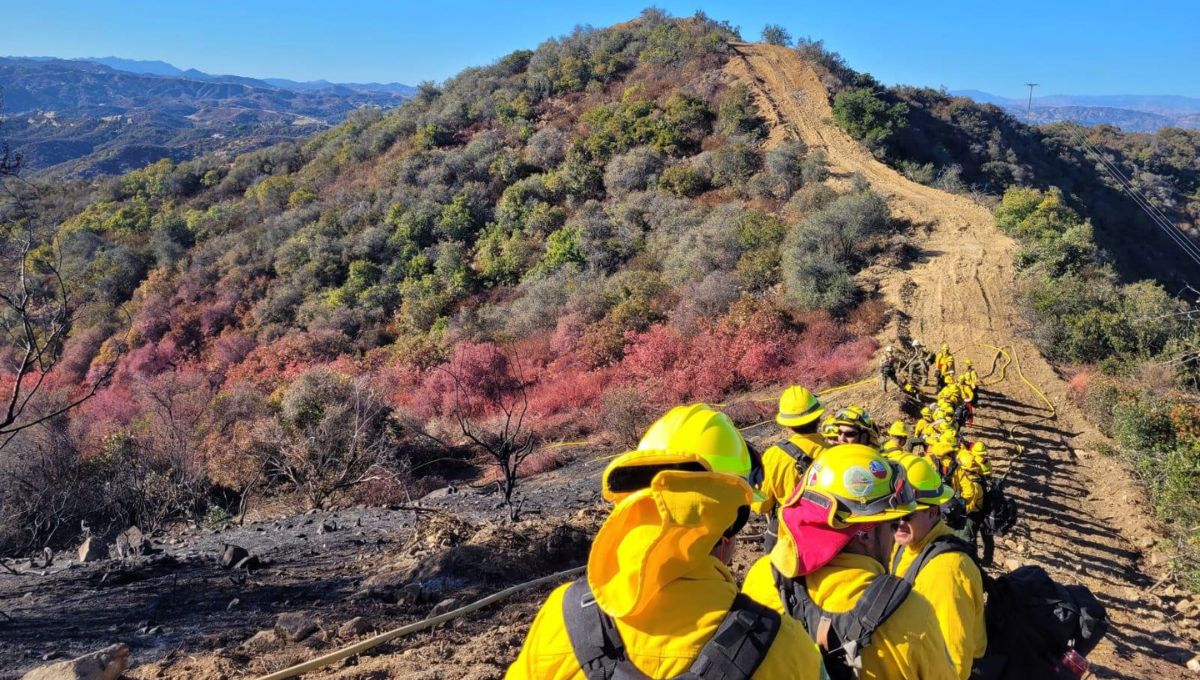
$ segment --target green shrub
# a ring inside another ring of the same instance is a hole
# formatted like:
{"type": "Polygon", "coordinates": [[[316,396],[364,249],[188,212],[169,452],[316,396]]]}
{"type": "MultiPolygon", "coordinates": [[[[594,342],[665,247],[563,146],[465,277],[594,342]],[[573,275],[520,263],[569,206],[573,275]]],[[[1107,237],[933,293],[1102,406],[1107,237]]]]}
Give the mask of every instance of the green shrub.
{"type": "Polygon", "coordinates": [[[744,84],[739,83],[728,88],[719,103],[717,118],[717,129],[724,134],[734,136],[746,136],[752,138],[760,138],[766,135],[765,122],[761,117],[758,108],[748,87],[744,84]]]}
{"type": "Polygon", "coordinates": [[[697,196],[707,190],[707,182],[701,173],[690,165],[682,164],[667,167],[659,177],[658,188],[683,198],[689,198],[697,196]]]}
{"type": "Polygon", "coordinates": [[[854,138],[876,147],[888,140],[897,129],[907,124],[908,106],[902,102],[890,104],[871,88],[858,88],[838,93],[834,98],[833,113],[835,121],[854,138]]]}

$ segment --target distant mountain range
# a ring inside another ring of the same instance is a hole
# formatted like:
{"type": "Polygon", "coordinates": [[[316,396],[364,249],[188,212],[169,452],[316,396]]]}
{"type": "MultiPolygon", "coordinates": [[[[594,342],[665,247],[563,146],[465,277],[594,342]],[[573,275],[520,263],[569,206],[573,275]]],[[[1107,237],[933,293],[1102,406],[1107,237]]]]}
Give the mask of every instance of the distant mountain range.
{"type": "Polygon", "coordinates": [[[978,102],[993,104],[1002,108],[1019,119],[1028,123],[1038,124],[1062,121],[1075,121],[1085,125],[1109,124],[1128,131],[1151,132],[1166,127],[1200,129],[1200,99],[1174,95],[1053,95],[1033,97],[1031,110],[1027,113],[1028,100],[1023,98],[1008,98],[977,90],[957,90],[950,94],[970,98],[978,102]]]}
{"type": "Polygon", "coordinates": [[[124,172],[167,157],[179,162],[207,152],[239,153],[279,141],[303,137],[336,124],[360,106],[395,107],[417,90],[403,84],[306,82],[208,74],[194,69],[182,70],[163,61],[138,61],[109,57],[80,60],[0,57],[0,86],[3,120],[0,136],[24,156],[26,169],[83,177],[124,172]]]}

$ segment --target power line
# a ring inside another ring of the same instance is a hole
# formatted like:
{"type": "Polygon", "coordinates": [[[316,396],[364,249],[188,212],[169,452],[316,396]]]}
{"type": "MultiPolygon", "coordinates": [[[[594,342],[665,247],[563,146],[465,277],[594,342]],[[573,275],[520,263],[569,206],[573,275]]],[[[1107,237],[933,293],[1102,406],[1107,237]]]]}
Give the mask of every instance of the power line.
{"type": "Polygon", "coordinates": [[[1111,161],[1073,126],[1067,126],[1085,153],[1099,162],[1101,169],[1123,189],[1160,230],[1200,267],[1200,247],[1195,243],[1139,190],[1132,183],[1115,164],[1111,161]]]}

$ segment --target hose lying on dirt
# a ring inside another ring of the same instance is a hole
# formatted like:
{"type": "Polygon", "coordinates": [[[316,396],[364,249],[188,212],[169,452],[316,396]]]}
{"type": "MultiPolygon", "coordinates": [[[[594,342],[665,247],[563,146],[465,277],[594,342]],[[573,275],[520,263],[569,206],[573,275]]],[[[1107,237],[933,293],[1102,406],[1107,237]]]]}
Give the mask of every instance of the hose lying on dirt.
{"type": "Polygon", "coordinates": [[[559,572],[531,581],[516,585],[454,610],[391,630],[317,658],[261,677],[256,680],[283,680],[295,677],[327,666],[352,656],[357,655],[391,640],[428,629],[460,617],[504,599],[521,591],[548,583],[580,575],[586,570],[585,565],[559,572]]]}

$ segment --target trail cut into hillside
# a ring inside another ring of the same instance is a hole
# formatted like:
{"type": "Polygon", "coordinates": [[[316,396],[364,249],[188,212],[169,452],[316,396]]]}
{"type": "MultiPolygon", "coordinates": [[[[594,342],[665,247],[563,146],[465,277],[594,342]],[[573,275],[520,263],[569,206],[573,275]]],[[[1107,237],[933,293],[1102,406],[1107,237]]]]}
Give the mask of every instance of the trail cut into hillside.
{"type": "MultiPolygon", "coordinates": [[[[815,69],[790,48],[740,43],[726,70],[751,86],[773,130],[769,144],[791,138],[826,152],[835,180],[846,181],[856,172],[888,200],[895,217],[912,225],[918,257],[900,268],[876,266],[863,274],[897,312],[879,339],[885,345],[904,335],[918,338],[934,348],[946,341],[960,358],[972,358],[986,387],[979,414],[966,436],[985,440],[1022,504],[1017,536],[998,544],[997,565],[1041,564],[1062,582],[1086,584],[1107,606],[1113,625],[1107,640],[1090,655],[1096,676],[1125,678],[1180,677],[1196,643],[1196,622],[1180,615],[1182,593],[1165,579],[1166,557],[1155,549],[1156,535],[1145,498],[1123,467],[1093,451],[1102,437],[1069,401],[1067,384],[1024,335],[1014,296],[1019,276],[1013,264],[1017,243],[996,229],[991,211],[968,198],[915,183],[884,164],[834,125],[828,96],[815,69]]],[[[894,404],[883,400],[876,383],[835,397],[837,404],[850,400],[871,404],[881,420],[895,414],[894,404]]]]}

